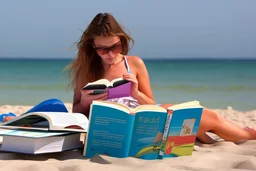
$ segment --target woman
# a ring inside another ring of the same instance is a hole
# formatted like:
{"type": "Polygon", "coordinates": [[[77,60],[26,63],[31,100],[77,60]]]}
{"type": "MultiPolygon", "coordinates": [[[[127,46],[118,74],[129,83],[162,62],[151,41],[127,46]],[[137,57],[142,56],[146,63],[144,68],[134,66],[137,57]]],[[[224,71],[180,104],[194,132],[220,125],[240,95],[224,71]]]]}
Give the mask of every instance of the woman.
{"type": "Polygon", "coordinates": [[[78,55],[76,60],[71,65],[70,73],[73,77],[72,84],[72,88],[74,88],[73,111],[76,112],[85,113],[88,117],[89,106],[93,100],[104,100],[108,97],[106,93],[98,95],[89,95],[92,91],[81,90],[88,82],[92,82],[102,78],[110,80],[121,77],[132,82],[132,97],[134,98],[129,100],[135,100],[140,104],[155,104],[150,86],[148,73],[143,61],[139,57],[133,56],[125,56],[128,54],[130,42],[133,43],[133,39],[129,36],[117,22],[112,15],[99,13],[92,21],[81,37],[81,39],[78,43],[78,55]]]}
{"type": "MultiPolygon", "coordinates": [[[[123,77],[123,78],[132,82],[132,96],[129,100],[134,102],[135,100],[139,106],[139,104],[155,104],[154,98],[152,94],[148,72],[146,67],[142,59],[136,56],[125,56],[129,53],[130,42],[134,43],[133,39],[130,37],[118,23],[113,16],[107,13],[100,13],[96,15],[82,35],[80,40],[77,45],[78,49],[78,55],[76,60],[71,65],[70,73],[73,79],[72,80],[71,85],[74,90],[73,105],[73,112],[78,112],[83,113],[88,117],[88,111],[93,100],[107,100],[107,95],[106,93],[98,95],[90,95],[91,90],[81,90],[83,86],[90,82],[91,82],[104,78],[110,81],[116,78],[123,77]]],[[[221,117],[211,110],[204,109],[198,134],[198,138],[205,143],[215,143],[205,132],[212,131],[222,138],[228,141],[239,142],[251,139],[256,139],[256,130],[249,128],[241,128],[221,117]]],[[[162,106],[166,108],[170,106],[170,104],[163,104],[162,106]]]]}
{"type": "MultiPolygon", "coordinates": [[[[134,43],[133,39],[130,37],[118,23],[113,16],[107,13],[100,13],[96,15],[82,35],[80,40],[77,45],[78,49],[78,55],[76,60],[71,65],[70,73],[73,78],[71,84],[72,88],[74,88],[73,107],[73,112],[78,112],[83,113],[88,117],[89,107],[93,100],[107,100],[107,95],[106,93],[98,95],[89,95],[93,90],[81,90],[83,86],[90,82],[91,82],[104,78],[110,81],[116,78],[123,77],[123,78],[132,82],[132,98],[128,99],[139,104],[155,104],[150,85],[149,75],[146,67],[142,59],[136,56],[125,56],[129,53],[130,42],[134,43]]],[[[211,110],[204,109],[198,134],[198,138],[205,143],[211,143],[215,142],[205,133],[211,131],[228,141],[239,142],[251,139],[256,139],[256,130],[249,128],[241,128],[221,117],[211,110]]],[[[171,104],[163,104],[162,106],[167,108],[171,104]]]]}
{"type": "MultiPolygon", "coordinates": [[[[127,97],[126,99],[134,104],[135,101],[137,105],[144,104],[155,104],[150,85],[149,77],[147,69],[142,59],[136,56],[125,56],[129,53],[130,42],[134,42],[133,40],[118,23],[113,16],[107,13],[100,13],[96,15],[82,35],[80,40],[77,45],[78,49],[78,54],[77,58],[70,66],[71,86],[74,90],[73,105],[73,112],[83,113],[88,117],[89,107],[93,100],[107,100],[107,94],[91,95],[92,91],[90,90],[81,90],[83,86],[90,82],[91,82],[104,78],[110,81],[116,78],[123,77],[123,78],[132,82],[132,97],[127,97]]],[[[256,139],[256,130],[249,128],[241,128],[221,117],[211,110],[204,109],[197,137],[204,143],[215,143],[205,132],[212,131],[222,138],[228,141],[239,142],[252,139],[256,139]]],[[[166,108],[170,106],[170,104],[163,104],[162,106],[166,108]]],[[[6,120],[12,119],[12,116],[3,118],[6,120]]]]}

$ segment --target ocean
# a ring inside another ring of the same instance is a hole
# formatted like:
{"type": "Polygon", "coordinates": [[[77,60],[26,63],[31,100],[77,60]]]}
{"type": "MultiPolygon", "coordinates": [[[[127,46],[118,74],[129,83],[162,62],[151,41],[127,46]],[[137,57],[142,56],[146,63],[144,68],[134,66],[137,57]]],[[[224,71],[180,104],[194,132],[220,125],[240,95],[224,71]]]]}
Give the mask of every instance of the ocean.
{"type": "MultiPolygon", "coordinates": [[[[229,106],[236,110],[243,111],[256,110],[256,60],[216,60],[212,59],[208,60],[202,59],[171,60],[159,59],[153,60],[144,60],[148,70],[150,77],[151,86],[155,99],[157,103],[170,103],[174,104],[192,100],[198,100],[205,107],[213,109],[225,109],[229,106]]],[[[58,98],[63,101],[72,103],[73,94],[72,90],[68,89],[68,72],[63,70],[65,66],[71,62],[71,59],[0,59],[0,105],[35,105],[40,102],[49,98],[58,98]]]]}

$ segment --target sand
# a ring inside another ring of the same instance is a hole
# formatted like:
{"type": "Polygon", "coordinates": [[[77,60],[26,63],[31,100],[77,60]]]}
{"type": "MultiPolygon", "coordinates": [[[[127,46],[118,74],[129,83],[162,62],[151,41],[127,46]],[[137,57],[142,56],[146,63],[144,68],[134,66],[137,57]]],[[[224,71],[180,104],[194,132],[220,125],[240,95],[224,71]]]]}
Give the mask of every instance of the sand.
{"type": "MultiPolygon", "coordinates": [[[[9,170],[16,171],[34,170],[45,171],[54,171],[59,170],[64,171],[75,170],[73,171],[87,170],[85,171],[94,170],[105,170],[120,170],[118,171],[129,170],[137,171],[144,170],[153,171],[162,170],[170,170],[174,171],[191,170],[197,171],[204,170],[256,170],[256,140],[252,140],[237,144],[230,142],[224,141],[213,133],[208,134],[218,141],[217,143],[208,145],[200,142],[196,142],[192,156],[181,157],[164,159],[165,160],[143,160],[130,157],[128,158],[117,158],[101,155],[97,155],[90,159],[84,158],[82,155],[82,149],[78,150],[59,153],[34,155],[0,152],[0,167],[1,171],[5,171],[9,170]]],[[[250,126],[256,128],[256,110],[245,112],[236,111],[229,107],[224,110],[218,109],[214,109],[216,112],[241,126],[250,126]]],[[[15,106],[5,105],[0,107],[0,113],[12,112],[18,115],[25,112],[33,106],[15,106]]],[[[68,103],[66,103],[67,108],[71,111],[72,105],[68,103]]],[[[2,140],[0,137],[0,143],[2,140]]]]}

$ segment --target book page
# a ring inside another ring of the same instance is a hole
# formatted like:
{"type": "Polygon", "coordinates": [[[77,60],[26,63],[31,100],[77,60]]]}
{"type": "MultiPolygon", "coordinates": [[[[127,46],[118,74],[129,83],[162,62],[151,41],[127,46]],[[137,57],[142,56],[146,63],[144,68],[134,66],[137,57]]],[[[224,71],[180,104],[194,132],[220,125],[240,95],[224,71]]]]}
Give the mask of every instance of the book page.
{"type": "Polygon", "coordinates": [[[37,154],[48,153],[59,152],[72,149],[81,148],[82,147],[82,143],[80,140],[80,135],[79,133],[73,134],[74,133],[63,134],[59,133],[60,135],[45,137],[36,137],[38,138],[31,137],[27,137],[27,135],[23,134],[21,135],[23,136],[4,136],[3,139],[2,145],[0,149],[2,151],[30,154],[37,154]]]}
{"type": "Polygon", "coordinates": [[[0,130],[0,135],[3,136],[16,136],[21,137],[38,138],[54,136],[62,135],[66,134],[70,134],[70,132],[53,132],[43,131],[31,130],[25,131],[27,130],[0,130]]]}
{"type": "Polygon", "coordinates": [[[168,111],[164,108],[160,106],[156,105],[152,105],[148,104],[149,105],[139,105],[138,108],[137,106],[135,110],[136,112],[143,111],[155,111],[164,112],[168,111]]]}
{"type": "Polygon", "coordinates": [[[70,130],[87,132],[88,126],[89,121],[88,121],[87,117],[80,113],[71,113],[53,112],[40,112],[43,116],[47,117],[50,123],[50,130],[70,130]]]}
{"type": "Polygon", "coordinates": [[[199,101],[191,101],[189,102],[182,103],[175,105],[171,106],[167,109],[172,110],[176,110],[188,108],[196,108],[201,107],[199,101]]]}
{"type": "Polygon", "coordinates": [[[1,127],[4,128],[5,126],[16,128],[21,128],[23,127],[27,129],[35,129],[46,128],[50,130],[70,130],[74,131],[85,132],[87,131],[88,121],[87,117],[80,113],[76,113],[58,112],[34,112],[23,115],[22,115],[14,119],[4,123],[3,122],[1,127]],[[68,129],[64,128],[66,127],[70,127],[68,129]],[[72,129],[72,126],[74,128],[76,129],[72,129]]]}
{"type": "Polygon", "coordinates": [[[120,78],[113,79],[111,82],[112,86],[115,82],[118,82],[124,80],[124,79],[120,77],[120,78]]]}
{"type": "Polygon", "coordinates": [[[99,80],[98,80],[94,82],[87,83],[83,88],[84,89],[100,89],[105,88],[111,86],[111,83],[106,79],[101,79],[99,80]]]}
{"type": "Polygon", "coordinates": [[[122,78],[115,78],[117,79],[113,79],[111,82],[112,87],[116,87],[127,83],[131,81],[128,81],[122,78]]]}
{"type": "Polygon", "coordinates": [[[110,105],[102,105],[95,103],[91,105],[90,114],[90,121],[89,128],[86,139],[85,144],[84,153],[83,155],[90,158],[96,154],[103,154],[115,157],[128,157],[129,153],[130,141],[132,133],[134,118],[134,116],[120,110],[118,110],[114,107],[110,105]]]}

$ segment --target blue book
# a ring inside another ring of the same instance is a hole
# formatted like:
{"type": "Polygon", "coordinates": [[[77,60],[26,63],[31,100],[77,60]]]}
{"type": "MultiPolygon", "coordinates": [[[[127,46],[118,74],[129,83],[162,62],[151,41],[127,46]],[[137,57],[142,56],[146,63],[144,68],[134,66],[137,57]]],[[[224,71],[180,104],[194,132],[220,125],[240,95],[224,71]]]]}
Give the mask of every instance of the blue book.
{"type": "Polygon", "coordinates": [[[193,146],[195,142],[196,136],[201,119],[202,109],[198,101],[192,101],[172,106],[167,109],[157,105],[141,105],[134,109],[129,108],[125,105],[114,102],[100,101],[94,101],[91,105],[89,122],[87,135],[85,138],[83,156],[90,158],[97,154],[109,155],[109,156],[121,158],[129,157],[133,157],[150,160],[155,159],[161,159],[167,157],[174,157],[186,155],[191,155],[193,150],[193,146]]]}

